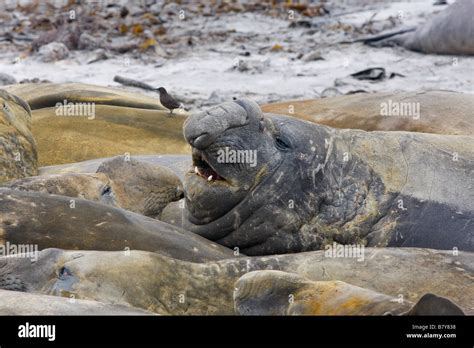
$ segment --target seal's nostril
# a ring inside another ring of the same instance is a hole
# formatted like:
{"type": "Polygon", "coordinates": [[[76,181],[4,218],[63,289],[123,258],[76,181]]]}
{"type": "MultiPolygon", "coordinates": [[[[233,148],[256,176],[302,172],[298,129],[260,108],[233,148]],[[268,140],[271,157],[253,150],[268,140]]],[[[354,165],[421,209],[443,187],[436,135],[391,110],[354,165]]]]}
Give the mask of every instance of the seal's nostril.
{"type": "Polygon", "coordinates": [[[203,149],[207,147],[210,143],[210,139],[211,139],[210,135],[207,132],[196,137],[191,140],[191,145],[194,147],[198,149],[203,149]]]}

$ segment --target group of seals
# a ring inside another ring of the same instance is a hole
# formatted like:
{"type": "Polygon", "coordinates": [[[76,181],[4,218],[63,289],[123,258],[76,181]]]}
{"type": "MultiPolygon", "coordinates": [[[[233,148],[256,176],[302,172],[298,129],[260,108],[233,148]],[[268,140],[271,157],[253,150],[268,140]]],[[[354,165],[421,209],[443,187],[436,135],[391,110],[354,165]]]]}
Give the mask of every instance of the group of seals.
{"type": "Polygon", "coordinates": [[[185,203],[184,215],[177,207],[168,206],[162,214],[169,216],[166,220],[230,248],[238,247],[246,255],[286,253],[320,249],[334,242],[345,244],[362,244],[366,246],[406,246],[445,249],[474,250],[473,221],[474,214],[473,189],[474,138],[466,136],[454,136],[401,132],[368,132],[353,130],[338,130],[280,115],[264,114],[256,104],[246,99],[225,103],[189,117],[184,126],[185,138],[193,148],[193,168],[184,176],[185,203]],[[221,154],[255,152],[256,163],[226,161],[221,154]]]}
{"type": "MultiPolygon", "coordinates": [[[[131,306],[159,314],[174,315],[218,315],[249,314],[248,309],[257,314],[386,314],[390,313],[395,315],[405,313],[428,292],[450,299],[467,314],[474,314],[471,291],[474,268],[474,253],[463,252],[456,255],[452,252],[417,248],[366,248],[364,259],[328,257],[323,251],[273,256],[232,258],[201,263],[188,262],[145,251],[132,250],[128,253],[114,251],[66,251],[55,249],[47,249],[40,252],[34,262],[25,257],[0,257],[0,285],[4,279],[14,279],[15,286],[8,289],[18,289],[30,293],[38,293],[131,306]],[[286,272],[283,277],[272,274],[268,275],[269,270],[286,272]],[[263,277],[247,273],[254,271],[262,271],[263,277]]],[[[430,314],[446,314],[446,300],[437,300],[430,314]]],[[[449,305],[450,314],[461,314],[455,305],[449,305]]]]}
{"type": "MultiPolygon", "coordinates": [[[[134,314],[135,309],[115,305],[134,306],[138,314],[150,312],[162,314],[351,314],[360,315],[473,314],[472,293],[468,291],[473,279],[473,226],[472,177],[474,140],[470,136],[396,132],[366,132],[358,130],[339,130],[281,115],[264,114],[256,104],[247,100],[235,100],[190,116],[184,124],[184,138],[192,148],[192,156],[127,156],[42,168],[39,176],[6,183],[0,190],[0,245],[36,245],[41,251],[33,262],[27,254],[0,258],[0,289],[28,292],[23,296],[5,291],[5,296],[17,302],[25,300],[16,313],[31,313],[30,303],[38,303],[37,313],[61,314],[72,308],[67,299],[52,300],[52,307],[43,307],[48,300],[44,294],[79,299],[77,312],[134,314]],[[341,243],[366,248],[361,259],[327,254],[327,247],[338,247],[341,243]],[[289,253],[319,249],[326,250],[293,254],[289,253]],[[279,253],[288,255],[258,256],[279,253]],[[184,201],[178,201],[184,190],[184,201]],[[371,248],[396,246],[400,248],[371,248]],[[440,251],[425,248],[453,250],[440,251]]],[[[57,98],[57,88],[43,100],[41,92],[32,99],[36,106],[45,107],[57,98]]],[[[12,306],[0,301],[0,313],[14,313],[12,306]]]]}

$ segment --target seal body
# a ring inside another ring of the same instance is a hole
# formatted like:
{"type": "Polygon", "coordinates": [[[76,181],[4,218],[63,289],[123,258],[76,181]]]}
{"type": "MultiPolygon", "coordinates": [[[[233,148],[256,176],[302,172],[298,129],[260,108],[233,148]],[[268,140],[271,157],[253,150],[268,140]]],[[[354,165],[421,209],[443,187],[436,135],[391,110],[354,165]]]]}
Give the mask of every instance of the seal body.
{"type": "Polygon", "coordinates": [[[182,136],[182,125],[185,119],[184,112],[175,113],[175,117],[166,117],[170,114],[159,102],[157,98],[116,88],[74,83],[59,84],[49,83],[42,84],[40,89],[37,84],[18,84],[4,87],[8,92],[21,98],[29,104],[32,110],[32,132],[37,144],[40,166],[75,162],[127,153],[136,154],[148,154],[189,153],[188,147],[182,136]],[[61,143],[61,152],[56,146],[61,143]]]}
{"type": "Polygon", "coordinates": [[[474,125],[472,121],[472,111],[474,107],[474,95],[467,93],[460,93],[449,91],[431,91],[401,92],[392,93],[388,92],[364,93],[308,100],[278,102],[260,106],[264,112],[291,116],[312,122],[336,128],[351,129],[359,129],[369,131],[402,131],[457,135],[474,135],[474,125]],[[384,115],[382,111],[388,110],[391,106],[412,109],[408,112],[400,115],[389,113],[384,115]],[[416,106],[421,106],[417,111],[416,106]]]}
{"type": "MultiPolygon", "coordinates": [[[[474,24],[472,19],[474,16],[474,6],[471,0],[458,0],[452,4],[446,9],[414,30],[390,37],[379,41],[369,43],[375,46],[390,46],[395,44],[414,51],[432,54],[467,55],[474,55],[474,24]]],[[[372,38],[367,41],[372,41],[372,38]]]]}
{"type": "Polygon", "coordinates": [[[234,294],[235,307],[238,314],[249,315],[464,315],[462,309],[448,299],[431,294],[424,295],[415,306],[411,301],[405,301],[402,295],[397,298],[339,281],[311,281],[301,276],[280,271],[273,271],[272,270],[250,272],[240,278],[236,283],[234,294]]]}
{"type": "Polygon", "coordinates": [[[198,262],[235,256],[232,251],[185,230],[129,211],[82,199],[37,192],[26,192],[0,187],[0,245],[34,245],[40,250],[53,247],[74,250],[78,249],[91,250],[120,250],[126,253],[130,250],[137,249],[158,252],[168,256],[198,262]]]}

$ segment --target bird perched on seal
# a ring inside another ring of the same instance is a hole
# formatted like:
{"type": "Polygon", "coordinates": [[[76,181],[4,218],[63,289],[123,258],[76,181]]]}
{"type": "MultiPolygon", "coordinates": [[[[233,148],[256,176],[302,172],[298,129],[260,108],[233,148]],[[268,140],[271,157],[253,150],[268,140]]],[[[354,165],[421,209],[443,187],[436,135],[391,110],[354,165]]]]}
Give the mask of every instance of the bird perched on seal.
{"type": "Polygon", "coordinates": [[[160,95],[160,103],[165,107],[170,110],[170,117],[172,114],[174,109],[179,109],[180,105],[173,97],[169,95],[164,87],[160,87],[155,90],[158,91],[160,95]]]}

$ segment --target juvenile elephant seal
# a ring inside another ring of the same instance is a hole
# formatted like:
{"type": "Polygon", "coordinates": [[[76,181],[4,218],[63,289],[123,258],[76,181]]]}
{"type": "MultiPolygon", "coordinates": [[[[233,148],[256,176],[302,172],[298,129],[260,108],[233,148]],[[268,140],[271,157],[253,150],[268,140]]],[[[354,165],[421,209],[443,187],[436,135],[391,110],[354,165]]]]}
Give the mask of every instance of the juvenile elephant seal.
{"type": "Polygon", "coordinates": [[[35,191],[72,197],[76,197],[99,202],[105,204],[126,209],[149,217],[156,218],[165,206],[171,202],[179,200],[183,195],[182,184],[178,177],[169,169],[122,156],[107,160],[100,164],[95,174],[79,174],[71,173],[67,174],[39,176],[16,180],[2,186],[24,191],[35,191]]]}
{"type": "Polygon", "coordinates": [[[0,188],[0,245],[36,245],[39,250],[52,247],[68,249],[110,250],[120,250],[124,251],[135,249],[158,252],[175,258],[198,262],[235,256],[232,251],[185,230],[135,213],[82,199],[36,192],[26,192],[4,188],[0,188]]]}
{"type": "Polygon", "coordinates": [[[474,178],[472,174],[474,167],[474,138],[466,136],[454,136],[401,132],[368,132],[353,130],[338,130],[279,115],[264,115],[256,104],[246,99],[222,104],[188,118],[184,126],[185,138],[193,148],[193,168],[186,174],[184,184],[186,206],[183,216],[178,210],[173,221],[188,230],[232,248],[238,247],[245,254],[254,255],[297,252],[324,248],[334,242],[342,244],[362,244],[368,246],[403,246],[445,249],[474,250],[474,200],[474,178]]]}
{"type": "Polygon", "coordinates": [[[279,271],[254,271],[244,275],[236,282],[234,294],[235,309],[238,314],[247,315],[464,315],[462,309],[449,300],[432,294],[423,295],[416,305],[399,297],[390,296],[339,281],[311,281],[298,275],[279,271]]]}
{"type": "Polygon", "coordinates": [[[97,170],[97,174],[105,174],[110,180],[110,187],[112,191],[111,198],[119,206],[125,209],[147,216],[155,218],[159,215],[165,206],[171,202],[179,200],[183,195],[182,185],[180,180],[172,171],[167,168],[154,165],[144,162],[140,162],[131,158],[121,157],[117,157],[107,161],[103,162],[97,170]]]}

